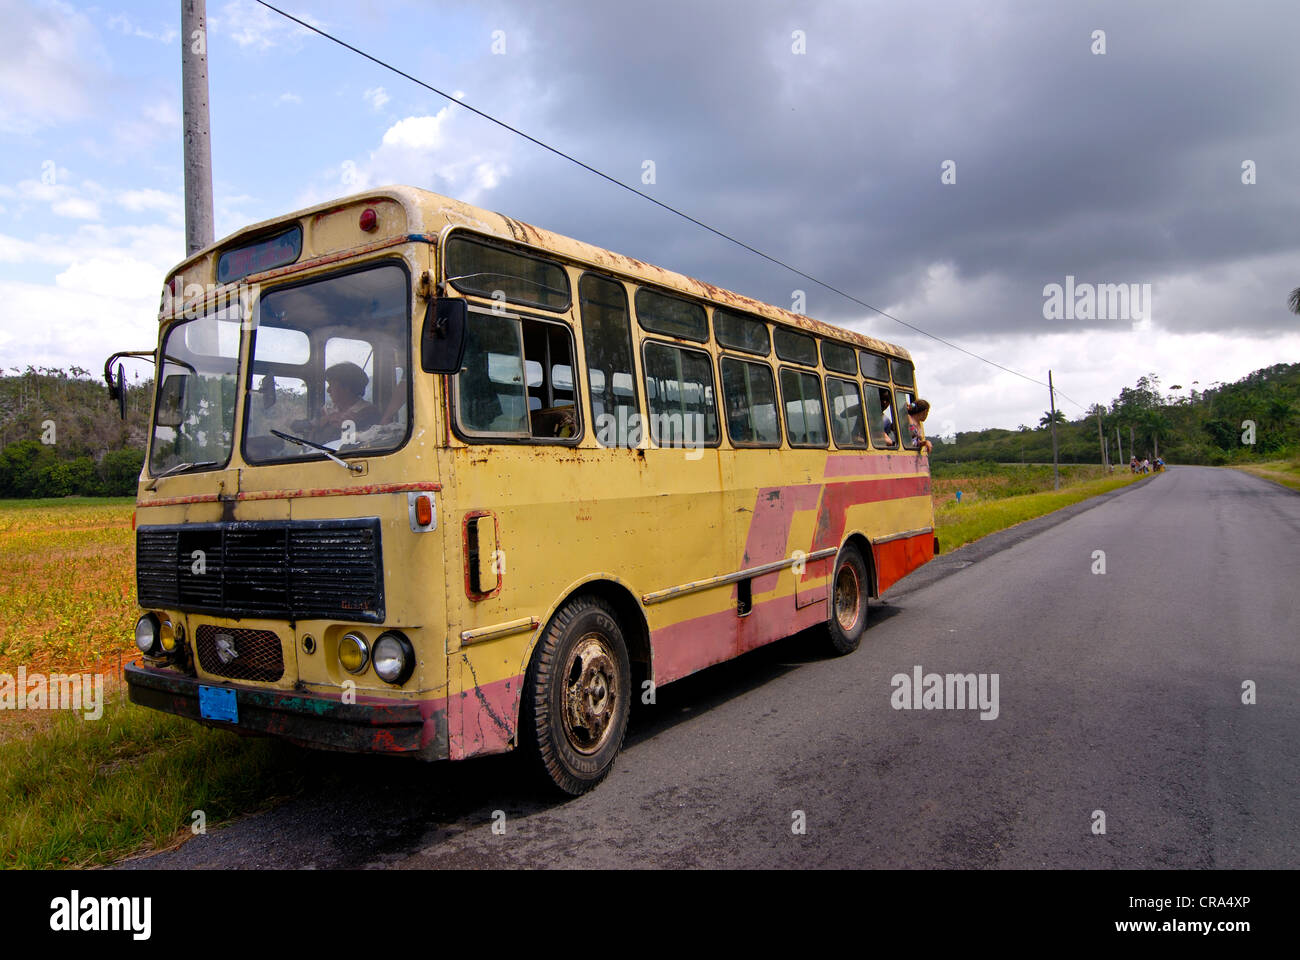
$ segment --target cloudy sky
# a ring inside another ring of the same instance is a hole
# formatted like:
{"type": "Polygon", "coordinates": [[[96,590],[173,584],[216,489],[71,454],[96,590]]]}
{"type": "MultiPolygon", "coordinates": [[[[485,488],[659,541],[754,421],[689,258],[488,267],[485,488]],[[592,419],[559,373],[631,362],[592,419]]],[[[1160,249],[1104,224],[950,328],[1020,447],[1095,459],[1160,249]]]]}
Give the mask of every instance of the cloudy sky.
{"type": "MultiPolygon", "coordinates": [[[[1285,309],[1286,294],[1300,283],[1300,79],[1295,58],[1300,6],[1290,2],[934,3],[657,0],[653,3],[282,0],[280,6],[645,192],[912,324],[1039,380],[1052,368],[1058,388],[1081,405],[1108,400],[1143,373],[1156,372],[1166,386],[1233,380],[1264,365],[1300,359],[1300,320],[1285,309]],[[1092,285],[1138,284],[1128,311],[1045,311],[1045,289],[1072,277],[1079,297],[1092,285]]],[[[935,404],[931,427],[964,429],[1038,422],[1047,390],[929,339],[701,230],[246,0],[208,0],[216,235],[320,201],[393,181],[428,188],[787,307],[803,289],[807,314],[905,345],[916,356],[922,393],[935,404]]],[[[179,2],[0,1],[0,367],[77,364],[97,371],[110,351],[151,346],[161,279],[183,255],[179,2]]]]}

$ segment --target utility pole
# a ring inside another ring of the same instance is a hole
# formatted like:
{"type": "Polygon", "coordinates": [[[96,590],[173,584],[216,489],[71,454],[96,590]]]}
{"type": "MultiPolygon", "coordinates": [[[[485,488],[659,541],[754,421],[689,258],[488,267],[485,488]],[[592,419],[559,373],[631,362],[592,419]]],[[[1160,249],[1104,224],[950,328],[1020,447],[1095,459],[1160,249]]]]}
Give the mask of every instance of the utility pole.
{"type": "Polygon", "coordinates": [[[181,38],[182,48],[185,214],[187,256],[211,244],[214,238],[206,40],[206,19],[205,0],[181,0],[182,23],[181,38]]]}
{"type": "Polygon", "coordinates": [[[1136,454],[1136,448],[1134,436],[1134,429],[1133,425],[1130,425],[1130,450],[1132,455],[1135,456],[1136,454]]]}
{"type": "Polygon", "coordinates": [[[1107,466],[1107,447],[1103,431],[1100,409],[1098,409],[1097,414],[1100,448],[1101,446],[1102,464],[1104,470],[1107,466]]]}
{"type": "Polygon", "coordinates": [[[1116,429],[1116,433],[1118,457],[1117,460],[1122,466],[1123,462],[1121,433],[1117,424],[1116,429]]]}
{"type": "Polygon", "coordinates": [[[1050,414],[1052,434],[1053,450],[1054,489],[1059,490],[1059,470],[1056,415],[1056,410],[1054,402],[1054,390],[1051,371],[1049,369],[1049,388],[1050,414]]]}

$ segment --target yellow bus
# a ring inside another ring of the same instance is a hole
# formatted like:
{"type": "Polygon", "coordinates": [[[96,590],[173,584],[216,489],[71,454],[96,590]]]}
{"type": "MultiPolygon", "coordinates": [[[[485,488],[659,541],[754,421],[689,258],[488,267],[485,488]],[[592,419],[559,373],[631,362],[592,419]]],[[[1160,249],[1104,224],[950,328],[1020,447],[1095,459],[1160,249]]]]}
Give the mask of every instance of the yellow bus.
{"type": "Polygon", "coordinates": [[[137,498],[138,661],[125,672],[132,702],[244,733],[272,735],[309,746],[453,760],[522,748],[543,780],[572,795],[592,788],[608,773],[624,739],[632,698],[653,703],[656,687],[809,627],[820,627],[832,652],[855,650],[867,621],[868,602],[936,553],[928,460],[915,420],[916,376],[907,351],[462,202],[413,188],[389,187],[251,226],[186,259],[168,278],[162,295],[152,435],[137,498]]]}

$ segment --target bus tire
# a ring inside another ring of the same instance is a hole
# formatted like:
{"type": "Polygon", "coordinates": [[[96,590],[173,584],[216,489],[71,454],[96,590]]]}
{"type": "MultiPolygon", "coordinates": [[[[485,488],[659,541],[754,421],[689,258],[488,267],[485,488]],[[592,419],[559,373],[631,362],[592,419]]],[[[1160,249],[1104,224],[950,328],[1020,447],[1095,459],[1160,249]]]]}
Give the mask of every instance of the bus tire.
{"type": "Polygon", "coordinates": [[[626,734],[632,693],[629,655],[617,614],[605,600],[590,596],[570,600],[550,620],[530,663],[523,691],[521,744],[530,755],[535,772],[561,791],[574,797],[592,789],[609,774],[626,734]]]}
{"type": "Polygon", "coordinates": [[[854,652],[859,646],[868,619],[868,583],[866,567],[858,548],[849,543],[842,549],[835,562],[834,572],[830,582],[828,600],[829,612],[827,630],[830,648],[835,654],[842,655],[854,652]]]}

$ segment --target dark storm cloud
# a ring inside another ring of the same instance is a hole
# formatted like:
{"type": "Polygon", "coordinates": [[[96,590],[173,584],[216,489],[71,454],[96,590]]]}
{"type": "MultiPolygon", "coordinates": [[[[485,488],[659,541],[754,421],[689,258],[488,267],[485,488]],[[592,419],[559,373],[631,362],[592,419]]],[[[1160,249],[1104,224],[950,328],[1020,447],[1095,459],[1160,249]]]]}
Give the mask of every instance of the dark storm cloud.
{"type": "MultiPolygon", "coordinates": [[[[896,4],[672,3],[499,5],[488,18],[519,41],[507,57],[486,56],[470,70],[471,101],[491,110],[492,77],[503,70],[526,75],[538,98],[530,105],[504,104],[518,124],[629,183],[639,184],[643,160],[654,160],[658,182],[645,191],[882,307],[915,299],[932,264],[951,264],[956,280],[984,292],[959,310],[908,316],[943,336],[1045,331],[1043,287],[1072,275],[1080,282],[1156,284],[1158,325],[1182,331],[1224,328],[1223,316],[1193,309],[1159,310],[1160,281],[1298,250],[1300,140],[1295,121],[1300,83],[1292,52],[1300,11],[1291,4],[896,4]],[[1258,184],[1241,184],[1243,160],[1257,163],[1258,184]],[[944,160],[956,161],[957,184],[939,183],[944,160]],[[1090,52],[1097,28],[1106,31],[1106,55],[1090,52]],[[794,30],[806,32],[807,54],[791,52],[794,30]]],[[[809,313],[845,323],[870,314],[540,152],[528,148],[487,204],[566,233],[788,306],[794,288],[809,291],[809,313]]],[[[1243,332],[1294,326],[1280,306],[1286,291],[1261,282],[1242,288],[1230,323],[1243,332]]],[[[1128,328],[1129,321],[1061,320],[1051,329],[1128,328]]]]}

